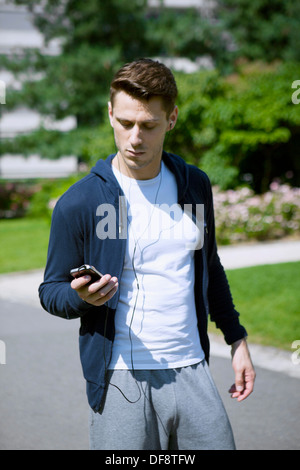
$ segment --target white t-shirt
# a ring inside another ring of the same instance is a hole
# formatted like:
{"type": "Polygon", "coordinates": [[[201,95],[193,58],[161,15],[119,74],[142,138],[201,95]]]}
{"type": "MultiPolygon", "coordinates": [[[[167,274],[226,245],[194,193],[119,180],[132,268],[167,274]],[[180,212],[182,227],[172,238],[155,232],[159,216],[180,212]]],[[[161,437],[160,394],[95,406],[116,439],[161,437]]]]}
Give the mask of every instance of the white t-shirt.
{"type": "Polygon", "coordinates": [[[126,252],[122,276],[119,282],[120,295],[115,318],[115,334],[110,369],[164,369],[181,367],[197,363],[205,358],[199,338],[194,297],[194,252],[191,248],[191,244],[197,245],[200,235],[196,226],[177,203],[177,184],[174,176],[162,162],[161,172],[156,178],[148,180],[136,180],[121,173],[113,166],[113,171],[127,199],[128,228],[126,252]]]}

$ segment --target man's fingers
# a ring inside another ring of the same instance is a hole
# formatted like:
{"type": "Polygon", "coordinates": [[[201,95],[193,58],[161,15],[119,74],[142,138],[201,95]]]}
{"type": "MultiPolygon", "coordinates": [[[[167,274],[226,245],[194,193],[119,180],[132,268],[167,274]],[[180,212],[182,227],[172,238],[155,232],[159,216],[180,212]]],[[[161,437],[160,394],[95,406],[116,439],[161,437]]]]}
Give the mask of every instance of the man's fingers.
{"type": "Polygon", "coordinates": [[[89,298],[86,300],[88,303],[92,303],[95,306],[100,306],[107,302],[108,300],[114,296],[118,289],[118,283],[116,283],[106,294],[102,292],[98,292],[91,297],[87,297],[89,298]],[[98,294],[98,298],[97,296],[98,294]]]}
{"type": "Polygon", "coordinates": [[[71,287],[75,290],[81,289],[83,287],[90,282],[91,278],[91,276],[87,275],[85,276],[81,276],[72,280],[71,285],[71,287]]]}
{"type": "Polygon", "coordinates": [[[102,305],[114,295],[118,289],[118,279],[115,277],[111,277],[111,275],[107,274],[100,279],[93,283],[89,284],[91,277],[88,275],[75,279],[71,283],[71,287],[76,290],[81,299],[95,306],[99,306],[102,305]]]}
{"type": "Polygon", "coordinates": [[[241,340],[239,340],[232,344],[232,364],[235,374],[235,384],[230,388],[229,392],[232,393],[232,397],[238,399],[236,400],[241,401],[248,397],[252,392],[254,387],[255,375],[255,371],[251,359],[246,340],[244,338],[241,340]]]}
{"type": "Polygon", "coordinates": [[[103,278],[87,287],[87,297],[91,300],[97,300],[105,297],[114,289],[118,286],[118,282],[117,278],[104,279],[103,281],[103,278]]]}
{"type": "MultiPolygon", "coordinates": [[[[78,290],[82,288],[83,287],[88,287],[89,292],[94,293],[92,292],[96,292],[100,288],[104,286],[111,280],[111,275],[107,274],[100,279],[87,286],[87,284],[89,284],[91,280],[91,276],[89,275],[81,276],[75,279],[71,282],[71,287],[76,290],[78,290]]],[[[117,278],[112,278],[115,279],[117,278]]]]}
{"type": "Polygon", "coordinates": [[[243,373],[237,373],[235,379],[235,387],[237,392],[241,392],[243,391],[245,386],[245,382],[243,373]]]}
{"type": "Polygon", "coordinates": [[[245,374],[239,375],[241,374],[237,374],[235,382],[230,388],[227,392],[231,393],[232,398],[237,398],[237,401],[241,401],[248,397],[252,392],[254,387],[255,374],[254,370],[252,373],[245,374]]]}

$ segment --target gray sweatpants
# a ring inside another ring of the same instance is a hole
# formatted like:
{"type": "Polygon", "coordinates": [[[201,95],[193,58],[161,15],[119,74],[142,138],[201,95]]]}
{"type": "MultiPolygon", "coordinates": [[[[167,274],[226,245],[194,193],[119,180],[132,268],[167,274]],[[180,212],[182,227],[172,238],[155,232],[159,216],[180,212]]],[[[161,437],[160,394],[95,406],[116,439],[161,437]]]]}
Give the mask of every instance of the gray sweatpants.
{"type": "Polygon", "coordinates": [[[108,387],[104,407],[101,413],[90,412],[90,450],[97,450],[235,450],[235,445],[231,427],[222,402],[205,361],[195,365],[176,369],[152,370],[139,370],[135,371],[121,370],[110,371],[108,387]]]}

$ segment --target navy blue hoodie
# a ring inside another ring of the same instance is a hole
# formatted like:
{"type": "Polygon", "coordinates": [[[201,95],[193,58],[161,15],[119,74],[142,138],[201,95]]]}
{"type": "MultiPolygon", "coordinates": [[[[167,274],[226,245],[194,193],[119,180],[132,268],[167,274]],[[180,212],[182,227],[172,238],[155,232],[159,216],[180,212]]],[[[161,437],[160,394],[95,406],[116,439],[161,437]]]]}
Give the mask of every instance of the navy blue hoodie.
{"type": "MultiPolygon", "coordinates": [[[[112,351],[114,336],[114,317],[118,301],[118,292],[103,306],[95,307],[81,300],[76,292],[70,287],[71,277],[69,273],[71,269],[86,264],[92,264],[103,273],[108,273],[121,279],[127,238],[119,234],[119,226],[123,231],[122,211],[118,204],[123,193],[111,169],[111,161],[115,155],[111,155],[105,160],[99,160],[89,174],[69,188],[57,203],[53,212],[47,262],[43,282],[39,288],[40,301],[44,309],[54,315],[68,319],[80,318],[79,346],[83,373],[86,380],[88,401],[94,411],[100,411],[106,385],[106,374],[112,351]],[[97,235],[97,225],[103,216],[97,210],[101,204],[114,205],[116,217],[114,222],[116,226],[115,237],[100,239],[97,235]]],[[[205,222],[204,248],[195,251],[195,298],[199,332],[202,347],[207,361],[209,360],[209,341],[207,333],[208,314],[222,332],[228,345],[246,336],[246,332],[239,322],[239,315],[234,307],[226,276],[217,253],[212,194],[210,182],[206,174],[194,166],[188,164],[180,157],[163,151],[163,161],[176,177],[178,192],[178,202],[182,207],[186,204],[204,204],[205,222]]]]}

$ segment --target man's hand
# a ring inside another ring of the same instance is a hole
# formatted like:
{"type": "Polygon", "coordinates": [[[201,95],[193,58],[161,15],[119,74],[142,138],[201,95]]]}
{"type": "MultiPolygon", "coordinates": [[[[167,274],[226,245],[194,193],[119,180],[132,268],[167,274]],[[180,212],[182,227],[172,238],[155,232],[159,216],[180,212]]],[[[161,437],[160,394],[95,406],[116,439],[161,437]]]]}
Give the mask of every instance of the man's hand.
{"type": "Polygon", "coordinates": [[[234,370],[235,374],[235,384],[233,384],[229,390],[229,393],[231,393],[232,398],[237,398],[237,401],[241,401],[248,397],[252,393],[254,386],[255,376],[256,376],[248,348],[247,344],[246,339],[242,339],[232,344],[232,348],[231,352],[232,356],[232,366],[234,370]]]}
{"type": "Polygon", "coordinates": [[[90,304],[96,306],[101,306],[111,298],[117,292],[118,286],[118,279],[107,274],[99,280],[93,283],[94,284],[86,285],[90,282],[91,278],[89,275],[80,277],[75,279],[71,282],[71,286],[77,293],[81,299],[90,304]]]}

